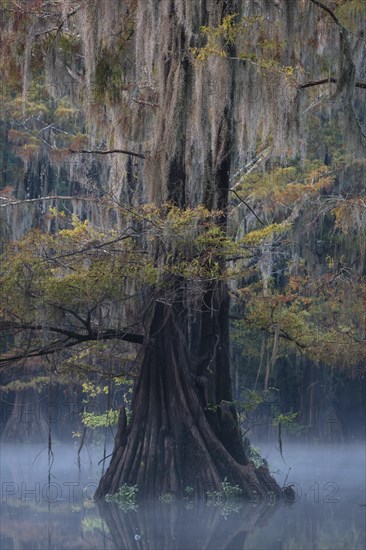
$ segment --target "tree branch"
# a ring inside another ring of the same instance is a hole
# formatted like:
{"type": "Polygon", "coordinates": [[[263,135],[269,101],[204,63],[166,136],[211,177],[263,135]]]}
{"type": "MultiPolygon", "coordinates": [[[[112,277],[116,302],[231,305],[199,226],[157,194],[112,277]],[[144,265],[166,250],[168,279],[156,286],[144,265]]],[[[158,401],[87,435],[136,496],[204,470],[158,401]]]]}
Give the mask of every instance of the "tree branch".
{"type": "Polygon", "coordinates": [[[234,193],[237,198],[250,210],[258,221],[264,226],[266,225],[265,223],[261,221],[257,214],[255,212],[246,201],[243,200],[234,189],[230,189],[230,191],[234,193]]]}
{"type": "Polygon", "coordinates": [[[40,331],[47,330],[53,333],[61,334],[74,339],[82,341],[85,337],[85,335],[79,334],[75,331],[71,331],[58,327],[33,324],[16,322],[17,321],[0,321],[0,331],[22,330],[33,331],[40,331]]]}
{"type": "Polygon", "coordinates": [[[33,357],[39,357],[52,354],[63,350],[70,347],[74,346],[79,342],[70,342],[69,343],[67,339],[62,341],[57,341],[47,347],[43,348],[38,348],[22,353],[12,355],[11,353],[0,356],[0,364],[1,368],[5,368],[13,363],[33,357]]]}
{"type": "MultiPolygon", "coordinates": [[[[282,329],[281,327],[278,333],[278,337],[282,338],[293,343],[301,350],[306,350],[308,346],[302,343],[282,329]]],[[[237,321],[249,322],[247,317],[244,313],[240,315],[229,315],[229,319],[237,321]]],[[[260,332],[268,334],[273,336],[273,327],[262,326],[257,328],[260,332]]],[[[228,291],[240,301],[243,301],[243,296],[239,292],[232,290],[228,291]]]]}
{"type": "Polygon", "coordinates": [[[67,337],[63,340],[56,340],[45,346],[35,347],[32,349],[21,352],[6,352],[0,356],[0,365],[7,366],[12,363],[32,357],[38,357],[56,353],[85,342],[118,340],[142,345],[144,340],[143,335],[130,332],[126,329],[89,330],[87,333],[81,333],[57,327],[44,325],[32,324],[9,321],[0,321],[0,330],[8,332],[23,331],[31,331],[35,332],[48,331],[54,334],[59,334],[67,337]]]}
{"type": "Polygon", "coordinates": [[[86,197],[88,196],[83,197],[75,195],[76,196],[69,196],[55,195],[53,196],[39,197],[31,199],[25,199],[13,201],[9,201],[9,200],[8,197],[1,197],[0,195],[0,200],[4,200],[8,201],[3,204],[0,204],[0,208],[3,207],[12,206],[20,204],[31,203],[42,201],[57,200],[76,200],[91,201],[95,202],[97,200],[96,197],[86,197]]]}
{"type": "Polygon", "coordinates": [[[131,100],[136,103],[148,106],[155,108],[158,108],[159,106],[159,104],[158,103],[154,103],[142,100],[132,97],[131,96],[131,100]]]}
{"type": "MultiPolygon", "coordinates": [[[[49,29],[44,30],[37,33],[33,36],[38,37],[47,34],[52,33],[50,32],[56,31],[55,37],[52,40],[50,46],[53,42],[56,37],[57,37],[65,23],[70,17],[74,15],[80,10],[81,6],[79,5],[64,17],[58,25],[49,29]]],[[[70,32],[69,34],[72,36],[70,32]]]]}
{"type": "Polygon", "coordinates": [[[343,29],[344,29],[343,25],[342,24],[333,11],[326,5],[322,2],[318,0],[310,0],[312,3],[316,5],[322,9],[327,12],[337,25],[343,29]]]}
{"type": "MultiPolygon", "coordinates": [[[[231,180],[234,181],[243,176],[251,173],[256,167],[260,162],[267,160],[271,153],[273,147],[269,146],[243,167],[244,168],[239,168],[235,174],[231,178],[231,180]]],[[[234,190],[240,183],[240,178],[233,186],[230,190],[234,190]]]]}
{"type": "MultiPolygon", "coordinates": [[[[337,83],[338,81],[336,78],[332,77],[328,78],[327,78],[319,80],[310,81],[303,84],[298,87],[301,89],[317,86],[320,85],[330,83],[337,83]]],[[[366,83],[362,82],[355,82],[355,87],[366,89],[366,83]]]]}
{"type": "Polygon", "coordinates": [[[138,153],[120,149],[103,150],[81,150],[77,151],[69,149],[69,154],[99,154],[103,155],[119,153],[117,154],[125,154],[136,157],[140,158],[145,159],[147,158],[145,154],[138,153]]]}
{"type": "MultiPolygon", "coordinates": [[[[87,333],[83,334],[72,330],[68,330],[63,328],[50,325],[23,323],[15,321],[0,321],[0,331],[6,331],[19,329],[38,332],[43,331],[48,331],[52,333],[65,335],[70,339],[74,339],[78,342],[81,342],[93,340],[117,339],[134,343],[143,343],[143,335],[129,332],[127,329],[117,329],[95,330],[87,329],[87,333]]],[[[70,310],[64,310],[72,313],[70,310]]],[[[87,322],[85,321],[84,325],[86,326],[87,322]]],[[[80,320],[79,316],[76,317],[80,320]]]]}
{"type": "Polygon", "coordinates": [[[356,85],[355,76],[355,65],[353,61],[351,49],[347,34],[349,31],[341,22],[335,14],[332,9],[319,0],[309,0],[315,5],[324,10],[333,20],[339,29],[340,43],[340,61],[339,76],[337,80],[337,89],[332,99],[342,99],[340,108],[344,109],[348,118],[354,122],[358,131],[360,143],[364,144],[366,141],[366,134],[362,126],[354,107],[353,100],[353,90],[356,85]]]}
{"type": "Polygon", "coordinates": [[[133,235],[123,234],[116,238],[111,240],[102,242],[98,244],[96,243],[80,249],[74,251],[61,254],[52,257],[48,257],[43,261],[57,261],[64,258],[71,257],[85,253],[90,251],[94,251],[99,250],[122,241],[133,237],[133,235]]]}

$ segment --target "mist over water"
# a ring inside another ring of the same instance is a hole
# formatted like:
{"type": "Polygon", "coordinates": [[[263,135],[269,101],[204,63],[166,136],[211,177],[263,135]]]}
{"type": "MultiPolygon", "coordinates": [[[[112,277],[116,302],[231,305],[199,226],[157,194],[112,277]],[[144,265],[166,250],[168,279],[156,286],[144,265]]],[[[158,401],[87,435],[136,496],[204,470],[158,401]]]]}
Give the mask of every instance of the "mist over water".
{"type": "Polygon", "coordinates": [[[262,444],[255,442],[280,485],[292,483],[297,495],[294,504],[254,503],[244,504],[238,499],[233,507],[209,498],[199,505],[188,498],[182,502],[160,501],[140,504],[136,510],[124,511],[114,504],[97,505],[92,498],[102,472],[103,446],[85,446],[80,455],[80,469],[77,458],[77,445],[56,443],[49,458],[47,446],[31,444],[1,444],[1,494],[0,547],[4,550],[65,549],[70,550],[87,548],[100,549],[126,548],[166,550],[193,550],[222,548],[264,550],[326,549],[363,550],[366,546],[366,447],[363,441],[343,445],[295,444],[284,441],[282,458],[276,444],[262,444]]]}

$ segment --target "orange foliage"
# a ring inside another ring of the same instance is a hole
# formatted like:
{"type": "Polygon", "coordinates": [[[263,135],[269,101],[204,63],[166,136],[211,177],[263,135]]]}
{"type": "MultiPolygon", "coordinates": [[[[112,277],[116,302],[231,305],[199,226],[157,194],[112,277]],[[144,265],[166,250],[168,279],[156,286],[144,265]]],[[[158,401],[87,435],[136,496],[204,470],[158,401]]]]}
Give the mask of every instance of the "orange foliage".
{"type": "Polygon", "coordinates": [[[67,149],[62,148],[59,148],[55,149],[50,149],[49,154],[50,157],[53,163],[57,164],[61,164],[65,159],[68,156],[69,152],[67,149]]]}

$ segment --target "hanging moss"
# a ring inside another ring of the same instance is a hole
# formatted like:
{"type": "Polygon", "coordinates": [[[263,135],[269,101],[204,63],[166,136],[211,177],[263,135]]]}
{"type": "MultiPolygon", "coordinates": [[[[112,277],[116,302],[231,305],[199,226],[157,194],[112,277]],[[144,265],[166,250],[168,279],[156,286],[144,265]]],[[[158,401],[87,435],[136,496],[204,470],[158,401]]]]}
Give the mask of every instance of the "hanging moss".
{"type": "Polygon", "coordinates": [[[95,73],[94,87],[93,90],[95,100],[99,102],[108,101],[112,103],[117,102],[121,99],[121,95],[125,87],[123,80],[124,78],[118,54],[112,54],[110,50],[105,49],[102,52],[97,62],[95,73]]]}

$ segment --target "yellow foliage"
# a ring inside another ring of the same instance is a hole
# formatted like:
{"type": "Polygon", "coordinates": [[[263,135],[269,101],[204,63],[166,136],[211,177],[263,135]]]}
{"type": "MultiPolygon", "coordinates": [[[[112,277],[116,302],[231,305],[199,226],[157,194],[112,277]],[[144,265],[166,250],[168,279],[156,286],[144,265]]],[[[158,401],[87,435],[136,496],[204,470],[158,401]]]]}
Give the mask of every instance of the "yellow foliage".
{"type": "Polygon", "coordinates": [[[237,243],[248,246],[257,246],[263,242],[271,239],[276,235],[280,235],[285,233],[290,230],[291,224],[285,222],[277,224],[275,223],[264,227],[263,229],[254,230],[247,234],[241,239],[237,243]]]}

